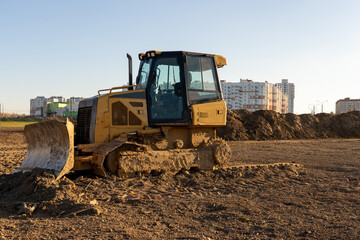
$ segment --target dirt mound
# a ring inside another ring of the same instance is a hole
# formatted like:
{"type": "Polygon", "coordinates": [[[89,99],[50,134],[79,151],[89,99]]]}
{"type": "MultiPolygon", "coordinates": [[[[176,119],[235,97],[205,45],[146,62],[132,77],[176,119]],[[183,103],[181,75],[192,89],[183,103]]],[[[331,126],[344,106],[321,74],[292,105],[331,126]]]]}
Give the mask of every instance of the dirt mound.
{"type": "Polygon", "coordinates": [[[321,113],[316,115],[304,114],[300,115],[290,114],[281,114],[273,111],[263,110],[252,112],[245,110],[237,110],[233,111],[228,111],[227,120],[227,125],[217,130],[218,136],[228,140],[256,140],[289,139],[305,139],[328,138],[360,138],[360,112],[356,111],[338,115],[321,113]]]}
{"type": "Polygon", "coordinates": [[[30,172],[5,175],[0,175],[0,211],[6,214],[12,214],[16,213],[20,214],[31,215],[34,213],[42,215],[59,216],[66,216],[72,213],[88,213],[92,214],[98,211],[91,206],[89,199],[83,198],[79,188],[70,180],[65,177],[58,181],[55,180],[55,176],[51,171],[36,169],[30,172]]]}
{"type": "Polygon", "coordinates": [[[115,203],[137,203],[154,199],[161,198],[165,195],[169,195],[177,194],[185,189],[200,188],[205,191],[201,194],[206,194],[206,189],[211,189],[215,187],[215,192],[222,191],[218,189],[223,189],[227,191],[236,180],[241,179],[245,181],[274,178],[275,177],[284,179],[298,177],[299,167],[283,166],[276,166],[270,167],[264,166],[255,168],[245,168],[237,167],[225,169],[219,169],[212,172],[201,171],[181,172],[175,175],[169,173],[158,176],[151,176],[147,178],[138,178],[128,179],[124,181],[114,176],[115,177],[105,179],[101,178],[96,178],[80,177],[74,180],[70,180],[66,176],[57,181],[51,171],[36,169],[30,172],[5,175],[0,175],[0,215],[7,216],[15,215],[39,217],[47,216],[64,217],[76,215],[95,215],[99,214],[103,211],[98,204],[100,199],[106,202],[115,203]]]}

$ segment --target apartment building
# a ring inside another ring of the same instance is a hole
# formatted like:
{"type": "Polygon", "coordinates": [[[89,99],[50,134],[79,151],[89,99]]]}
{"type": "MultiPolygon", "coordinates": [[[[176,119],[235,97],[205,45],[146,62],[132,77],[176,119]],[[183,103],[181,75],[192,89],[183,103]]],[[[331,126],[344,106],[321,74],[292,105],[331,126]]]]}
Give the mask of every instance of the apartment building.
{"type": "Polygon", "coordinates": [[[255,82],[251,80],[245,79],[240,79],[240,82],[227,82],[223,80],[221,81],[221,85],[224,98],[227,104],[229,110],[245,109],[249,111],[266,110],[273,110],[280,113],[288,113],[288,97],[278,88],[273,84],[266,82],[255,82]]]}
{"type": "Polygon", "coordinates": [[[43,116],[43,106],[45,101],[46,103],[46,98],[43,96],[37,96],[36,98],[32,99],[30,99],[30,116],[40,117],[43,116]]]}
{"type": "Polygon", "coordinates": [[[84,99],[80,97],[72,97],[66,100],[66,101],[68,104],[66,108],[67,108],[67,110],[71,112],[72,111],[77,111],[77,110],[79,107],[79,102],[84,99]]]}
{"type": "Polygon", "coordinates": [[[280,83],[276,83],[275,86],[280,89],[281,89],[282,92],[287,95],[288,99],[288,112],[290,113],[294,113],[294,105],[295,91],[295,87],[294,83],[290,83],[289,84],[288,79],[282,79],[282,82],[280,83]]]}
{"type": "Polygon", "coordinates": [[[336,114],[347,113],[345,112],[356,111],[360,111],[360,99],[356,99],[344,98],[345,99],[341,99],[336,102],[336,114]]]}

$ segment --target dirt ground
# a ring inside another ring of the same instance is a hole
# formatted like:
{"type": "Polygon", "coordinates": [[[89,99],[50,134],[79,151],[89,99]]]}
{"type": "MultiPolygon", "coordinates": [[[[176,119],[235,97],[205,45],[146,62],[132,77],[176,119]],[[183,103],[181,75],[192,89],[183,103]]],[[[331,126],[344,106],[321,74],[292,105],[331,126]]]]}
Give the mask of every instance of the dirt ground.
{"type": "Polygon", "coordinates": [[[211,172],[182,172],[175,175],[165,174],[147,177],[123,180],[113,177],[107,179],[97,178],[86,172],[83,176],[74,174],[55,182],[53,176],[48,172],[38,170],[30,173],[9,175],[21,162],[26,153],[26,147],[21,129],[7,129],[1,128],[0,136],[0,239],[270,239],[360,239],[360,139],[281,140],[261,141],[229,142],[233,153],[228,167],[211,172]],[[248,168],[234,167],[244,164],[278,163],[279,162],[299,163],[303,166],[285,166],[248,168]]]}

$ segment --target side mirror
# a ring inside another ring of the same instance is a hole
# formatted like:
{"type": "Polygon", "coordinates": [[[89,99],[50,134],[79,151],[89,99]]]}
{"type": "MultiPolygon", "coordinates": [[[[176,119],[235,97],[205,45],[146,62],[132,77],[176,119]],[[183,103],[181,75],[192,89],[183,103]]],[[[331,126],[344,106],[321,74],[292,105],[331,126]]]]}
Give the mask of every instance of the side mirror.
{"type": "Polygon", "coordinates": [[[175,83],[174,86],[174,92],[176,96],[181,97],[182,96],[181,91],[181,83],[179,82],[180,83],[175,83]]]}

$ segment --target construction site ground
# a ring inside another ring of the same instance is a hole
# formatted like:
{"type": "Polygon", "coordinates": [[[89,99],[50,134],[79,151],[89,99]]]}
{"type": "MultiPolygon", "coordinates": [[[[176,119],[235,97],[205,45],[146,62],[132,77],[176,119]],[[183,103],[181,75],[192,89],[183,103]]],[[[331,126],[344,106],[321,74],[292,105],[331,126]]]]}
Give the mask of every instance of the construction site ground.
{"type": "Polygon", "coordinates": [[[0,239],[269,239],[360,239],[360,139],[279,140],[263,141],[234,141],[229,143],[233,152],[228,167],[211,172],[182,172],[175,175],[166,174],[122,180],[116,177],[105,178],[97,178],[88,173],[70,175],[55,183],[51,173],[39,170],[23,174],[10,174],[22,161],[26,153],[26,146],[22,128],[0,128],[0,239]],[[245,164],[266,164],[279,162],[297,163],[303,166],[284,166],[247,168],[235,167],[245,164]]]}

